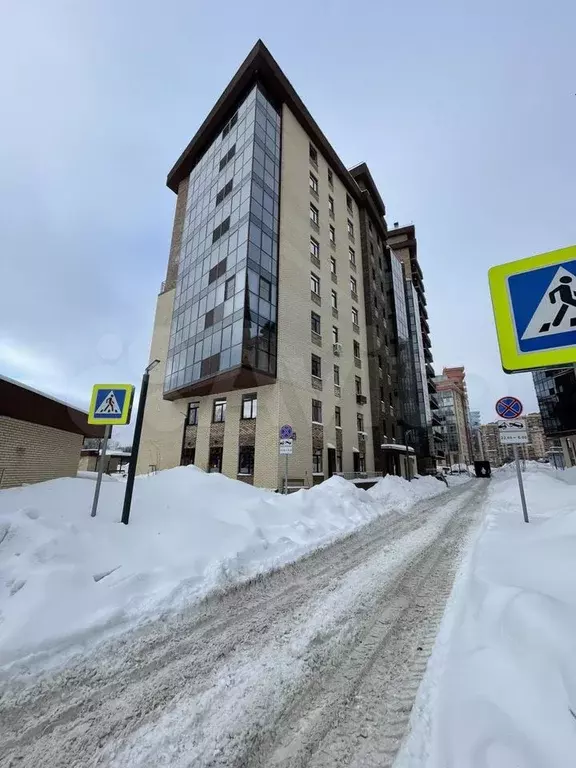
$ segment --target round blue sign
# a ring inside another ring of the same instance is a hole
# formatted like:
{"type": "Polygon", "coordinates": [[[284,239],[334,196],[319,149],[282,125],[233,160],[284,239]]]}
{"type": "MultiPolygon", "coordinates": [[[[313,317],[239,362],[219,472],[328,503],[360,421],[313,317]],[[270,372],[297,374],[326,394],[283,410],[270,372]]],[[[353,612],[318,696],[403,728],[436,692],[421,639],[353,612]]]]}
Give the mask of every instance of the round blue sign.
{"type": "Polygon", "coordinates": [[[280,429],[280,438],[283,439],[291,439],[293,435],[293,430],[291,426],[289,425],[283,425],[280,429]]]}
{"type": "Polygon", "coordinates": [[[497,414],[504,419],[513,419],[517,418],[522,414],[523,408],[521,401],[517,398],[512,396],[505,396],[498,400],[495,407],[497,414]]]}

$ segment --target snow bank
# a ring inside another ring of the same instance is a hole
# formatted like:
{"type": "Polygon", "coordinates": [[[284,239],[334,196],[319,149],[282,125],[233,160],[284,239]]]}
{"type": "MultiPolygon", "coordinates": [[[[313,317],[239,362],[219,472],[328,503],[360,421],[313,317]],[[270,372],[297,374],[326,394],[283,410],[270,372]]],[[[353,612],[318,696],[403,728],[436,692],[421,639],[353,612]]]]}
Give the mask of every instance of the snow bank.
{"type": "MultiPolygon", "coordinates": [[[[387,475],[379,480],[367,493],[375,500],[400,510],[406,509],[420,500],[434,496],[446,489],[446,485],[433,477],[418,477],[408,484],[404,479],[397,476],[387,475]]],[[[447,481],[451,485],[452,477],[447,481]]],[[[467,481],[471,478],[466,477],[467,481]]]]}
{"type": "Polygon", "coordinates": [[[456,604],[448,611],[420,693],[420,701],[428,701],[428,710],[416,705],[412,734],[396,764],[398,768],[477,768],[564,768],[573,764],[576,751],[576,574],[576,499],[573,488],[558,473],[531,467],[524,477],[531,524],[522,521],[516,479],[505,474],[490,487],[487,519],[470,560],[464,580],[457,588],[456,604]]]}
{"type": "Polygon", "coordinates": [[[215,474],[207,474],[193,467],[183,467],[136,478],[130,526],[119,523],[125,485],[116,481],[102,484],[98,517],[89,517],[94,486],[92,478],[66,478],[0,492],[0,665],[46,650],[69,649],[74,643],[80,648],[93,639],[178,608],[213,589],[248,577],[290,561],[394,509],[405,510],[417,500],[443,492],[445,485],[430,477],[408,483],[400,478],[384,478],[370,494],[338,476],[318,486],[285,497],[215,474]]]}

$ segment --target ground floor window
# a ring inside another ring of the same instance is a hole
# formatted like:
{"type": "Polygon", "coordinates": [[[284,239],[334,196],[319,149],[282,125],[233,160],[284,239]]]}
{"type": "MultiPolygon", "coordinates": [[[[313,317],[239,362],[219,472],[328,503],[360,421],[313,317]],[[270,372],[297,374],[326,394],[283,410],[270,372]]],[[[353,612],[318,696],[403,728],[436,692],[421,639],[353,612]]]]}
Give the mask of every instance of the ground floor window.
{"type": "Polygon", "coordinates": [[[253,475],[254,469],[254,446],[240,446],[239,450],[239,454],[238,475],[253,475]]]}
{"type": "Polygon", "coordinates": [[[194,463],[195,457],[195,447],[189,447],[185,446],[182,451],[181,461],[181,465],[189,465],[194,463]]]}
{"type": "Polygon", "coordinates": [[[313,473],[323,473],[323,453],[321,449],[317,449],[313,451],[313,473]]]}
{"type": "Polygon", "coordinates": [[[223,447],[211,447],[209,455],[209,472],[222,472],[222,459],[223,447]]]}
{"type": "Polygon", "coordinates": [[[198,416],[199,402],[192,402],[188,404],[187,425],[193,426],[198,424],[198,416]]]}
{"type": "Polygon", "coordinates": [[[365,472],[365,455],[366,454],[354,451],[353,454],[353,472],[365,472]]]}

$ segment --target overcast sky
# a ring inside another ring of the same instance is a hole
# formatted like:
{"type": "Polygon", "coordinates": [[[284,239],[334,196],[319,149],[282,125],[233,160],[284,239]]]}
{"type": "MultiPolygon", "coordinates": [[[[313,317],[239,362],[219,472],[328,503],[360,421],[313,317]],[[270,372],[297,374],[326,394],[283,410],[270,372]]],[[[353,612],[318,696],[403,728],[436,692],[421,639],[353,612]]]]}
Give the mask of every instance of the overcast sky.
{"type": "Polygon", "coordinates": [[[175,196],[165,186],[166,174],[258,37],[262,38],[347,166],[366,160],[386,202],[388,224],[414,222],[427,293],[435,366],[466,365],[471,408],[480,410],[484,421],[493,420],[493,401],[503,394],[518,394],[532,411],[536,406],[531,376],[502,374],[485,277],[489,266],[576,243],[576,73],[574,65],[575,3],[491,0],[481,3],[373,0],[366,2],[292,0],[280,8],[273,2],[215,2],[127,0],[1,0],[0,51],[1,120],[0,125],[0,372],[85,407],[92,383],[107,380],[138,383],[148,355],[155,303],[167,260],[175,196]]]}

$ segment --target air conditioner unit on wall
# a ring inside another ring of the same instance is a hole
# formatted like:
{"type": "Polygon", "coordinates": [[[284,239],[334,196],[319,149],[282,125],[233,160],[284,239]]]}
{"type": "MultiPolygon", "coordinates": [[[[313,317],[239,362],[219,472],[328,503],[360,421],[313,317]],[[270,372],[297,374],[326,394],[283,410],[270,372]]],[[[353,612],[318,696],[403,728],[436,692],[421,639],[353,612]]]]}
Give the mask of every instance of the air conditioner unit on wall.
{"type": "Polygon", "coordinates": [[[334,343],[333,346],[333,354],[336,356],[341,356],[342,352],[342,344],[340,343],[334,343]]]}

